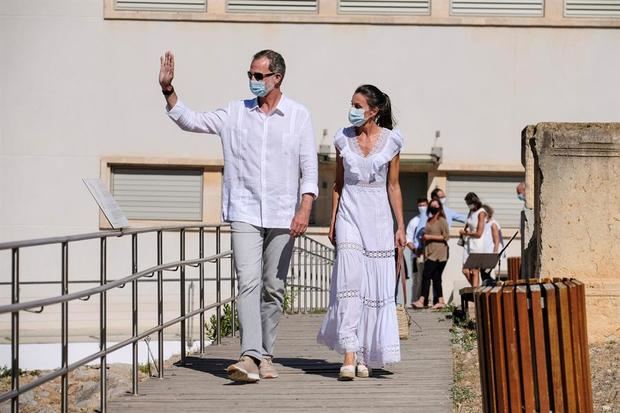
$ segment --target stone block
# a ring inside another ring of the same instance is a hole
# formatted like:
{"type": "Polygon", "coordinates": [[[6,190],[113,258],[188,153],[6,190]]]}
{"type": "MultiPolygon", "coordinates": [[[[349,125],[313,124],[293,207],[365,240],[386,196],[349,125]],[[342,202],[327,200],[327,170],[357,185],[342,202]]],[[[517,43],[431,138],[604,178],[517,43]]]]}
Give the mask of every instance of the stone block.
{"type": "Polygon", "coordinates": [[[613,335],[620,337],[620,123],[541,123],[524,128],[522,135],[522,160],[526,173],[526,200],[525,209],[533,220],[531,232],[524,242],[523,257],[523,270],[529,275],[548,277],[576,277],[587,285],[587,307],[590,339],[594,341],[613,335]]]}

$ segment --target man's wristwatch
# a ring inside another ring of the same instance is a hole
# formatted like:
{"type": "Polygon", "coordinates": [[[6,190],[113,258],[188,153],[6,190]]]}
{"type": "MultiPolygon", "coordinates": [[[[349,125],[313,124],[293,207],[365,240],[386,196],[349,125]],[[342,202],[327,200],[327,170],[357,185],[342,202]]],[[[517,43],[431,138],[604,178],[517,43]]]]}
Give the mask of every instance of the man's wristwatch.
{"type": "Polygon", "coordinates": [[[169,90],[163,89],[162,90],[163,95],[165,96],[169,96],[174,93],[174,88],[171,84],[169,90]]]}

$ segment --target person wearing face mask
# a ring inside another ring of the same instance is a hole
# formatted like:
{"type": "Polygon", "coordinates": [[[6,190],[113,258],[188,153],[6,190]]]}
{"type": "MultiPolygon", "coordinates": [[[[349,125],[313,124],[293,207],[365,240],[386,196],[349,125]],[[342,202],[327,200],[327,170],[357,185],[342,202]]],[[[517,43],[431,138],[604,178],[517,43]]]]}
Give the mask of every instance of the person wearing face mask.
{"type": "Polygon", "coordinates": [[[250,91],[256,97],[232,102],[212,112],[194,112],[180,101],[172,84],[175,63],[173,53],[168,51],[161,58],[159,82],[167,104],[167,115],[183,130],[219,135],[223,146],[224,170],[222,197],[222,220],[231,223],[234,263],[238,281],[238,311],[241,335],[241,359],[227,368],[229,378],[235,381],[248,382],[277,377],[278,373],[272,363],[277,326],[281,315],[284,298],[285,281],[292,252],[294,238],[304,233],[308,225],[313,200],[318,194],[318,166],[314,135],[308,109],[281,93],[281,88],[286,68],[283,57],[275,51],[264,50],[254,54],[247,73],[250,91]]]}
{"type": "Polygon", "coordinates": [[[409,221],[406,228],[406,246],[411,252],[412,259],[411,260],[413,280],[412,281],[412,293],[411,302],[418,301],[421,292],[422,280],[422,275],[424,267],[424,262],[422,237],[427,220],[427,212],[428,202],[426,198],[419,198],[417,201],[418,214],[409,221]]]}
{"type": "Polygon", "coordinates": [[[437,199],[441,202],[444,213],[449,227],[451,228],[453,221],[465,224],[467,218],[465,214],[455,211],[447,206],[446,207],[447,199],[445,192],[441,188],[437,187],[431,192],[431,199],[437,199]]]}
{"type": "MultiPolygon", "coordinates": [[[[463,259],[464,264],[470,253],[485,253],[485,245],[483,236],[488,213],[482,207],[482,203],[478,196],[473,192],[469,192],[464,199],[469,209],[466,225],[464,229],[460,230],[460,236],[465,239],[463,259]]],[[[479,287],[480,269],[469,269],[463,268],[463,273],[469,282],[473,287],[479,287]]]]}
{"type": "Polygon", "coordinates": [[[421,295],[417,301],[412,303],[412,306],[418,310],[429,304],[428,303],[430,287],[432,280],[433,292],[433,309],[439,309],[445,307],[442,288],[442,275],[448,259],[449,253],[448,249],[449,229],[442,205],[438,199],[432,199],[428,207],[428,220],[423,235],[425,264],[422,279],[421,295]]]}
{"type": "Polygon", "coordinates": [[[401,191],[399,183],[399,156],[403,141],[399,132],[393,129],[390,98],[373,85],[363,85],[355,89],[348,118],[352,126],[338,130],[334,139],[337,155],[336,177],[332,193],[332,212],[329,239],[336,247],[336,259],[332,275],[329,307],[317,337],[317,341],[345,356],[339,375],[339,380],[351,380],[357,377],[368,377],[371,373],[369,369],[400,361],[400,345],[395,303],[395,247],[401,252],[406,243],[401,191]],[[392,212],[396,220],[395,232],[392,212]]]}

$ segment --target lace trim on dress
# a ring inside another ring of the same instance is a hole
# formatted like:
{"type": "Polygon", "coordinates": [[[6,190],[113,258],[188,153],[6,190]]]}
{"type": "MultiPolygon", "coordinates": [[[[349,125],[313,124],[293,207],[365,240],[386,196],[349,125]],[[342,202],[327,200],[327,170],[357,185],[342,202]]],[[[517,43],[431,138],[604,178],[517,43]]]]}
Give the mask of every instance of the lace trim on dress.
{"type": "Polygon", "coordinates": [[[380,181],[376,181],[368,183],[367,183],[360,181],[346,180],[345,178],[345,183],[356,187],[367,188],[385,188],[386,186],[386,182],[380,181]]]}
{"type": "Polygon", "coordinates": [[[370,299],[366,297],[362,297],[362,304],[367,307],[371,308],[375,308],[375,309],[384,307],[387,304],[395,302],[395,298],[396,297],[392,296],[384,299],[375,299],[377,300],[370,299]]]}
{"type": "Polygon", "coordinates": [[[358,357],[365,361],[368,364],[374,364],[374,362],[387,363],[391,363],[400,361],[400,344],[392,344],[379,348],[374,348],[370,353],[366,347],[360,347],[358,353],[358,357]]]}
{"type": "Polygon", "coordinates": [[[338,347],[342,350],[340,351],[351,352],[358,352],[359,350],[359,340],[357,336],[347,336],[349,337],[345,337],[339,338],[338,343],[338,347]]]}
{"type": "Polygon", "coordinates": [[[354,298],[359,296],[359,291],[357,290],[344,290],[342,291],[338,291],[336,295],[338,299],[350,298],[354,298]]]}
{"type": "Polygon", "coordinates": [[[382,127],[382,131],[368,154],[364,154],[360,146],[356,135],[351,136],[347,136],[349,144],[353,151],[359,155],[364,158],[368,158],[380,152],[384,147],[386,142],[389,135],[390,130],[382,127]]]}
{"type": "Polygon", "coordinates": [[[383,250],[368,250],[364,249],[362,245],[356,243],[350,242],[343,242],[341,243],[337,243],[336,248],[338,250],[350,249],[360,251],[365,256],[369,258],[389,258],[395,256],[395,249],[383,250]]]}

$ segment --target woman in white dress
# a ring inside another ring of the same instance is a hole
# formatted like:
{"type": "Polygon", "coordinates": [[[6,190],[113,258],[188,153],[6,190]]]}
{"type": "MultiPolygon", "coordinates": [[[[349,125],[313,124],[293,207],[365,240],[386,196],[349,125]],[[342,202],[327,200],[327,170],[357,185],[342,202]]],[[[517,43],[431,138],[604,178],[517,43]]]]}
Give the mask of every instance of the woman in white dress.
{"type": "MultiPolygon", "coordinates": [[[[470,253],[485,253],[485,248],[484,237],[483,237],[487,215],[486,211],[482,207],[482,203],[477,195],[473,192],[469,192],[464,199],[469,209],[465,228],[460,231],[461,237],[465,239],[463,258],[463,265],[470,253]]],[[[480,269],[469,269],[463,268],[463,273],[472,287],[479,287],[480,269]]]]}
{"type": "Polygon", "coordinates": [[[400,347],[395,306],[395,246],[401,251],[405,244],[405,232],[402,209],[402,197],[399,182],[399,154],[403,143],[399,132],[394,130],[389,97],[373,85],[364,85],[357,88],[352,98],[349,119],[353,126],[338,130],[334,139],[337,156],[336,180],[333,189],[332,213],[329,238],[336,247],[337,254],[332,276],[329,307],[316,340],[345,356],[339,375],[339,380],[351,380],[355,377],[367,377],[371,374],[369,368],[378,368],[400,361],[400,347]],[[397,228],[395,233],[392,211],[396,220],[397,228]]]}
{"type": "MultiPolygon", "coordinates": [[[[498,254],[500,250],[504,247],[504,242],[500,224],[494,219],[494,209],[489,205],[483,204],[483,208],[487,214],[487,218],[483,235],[484,243],[484,252],[489,253],[498,254]]],[[[483,284],[491,278],[492,269],[483,269],[481,272],[481,276],[483,284]]]]}

